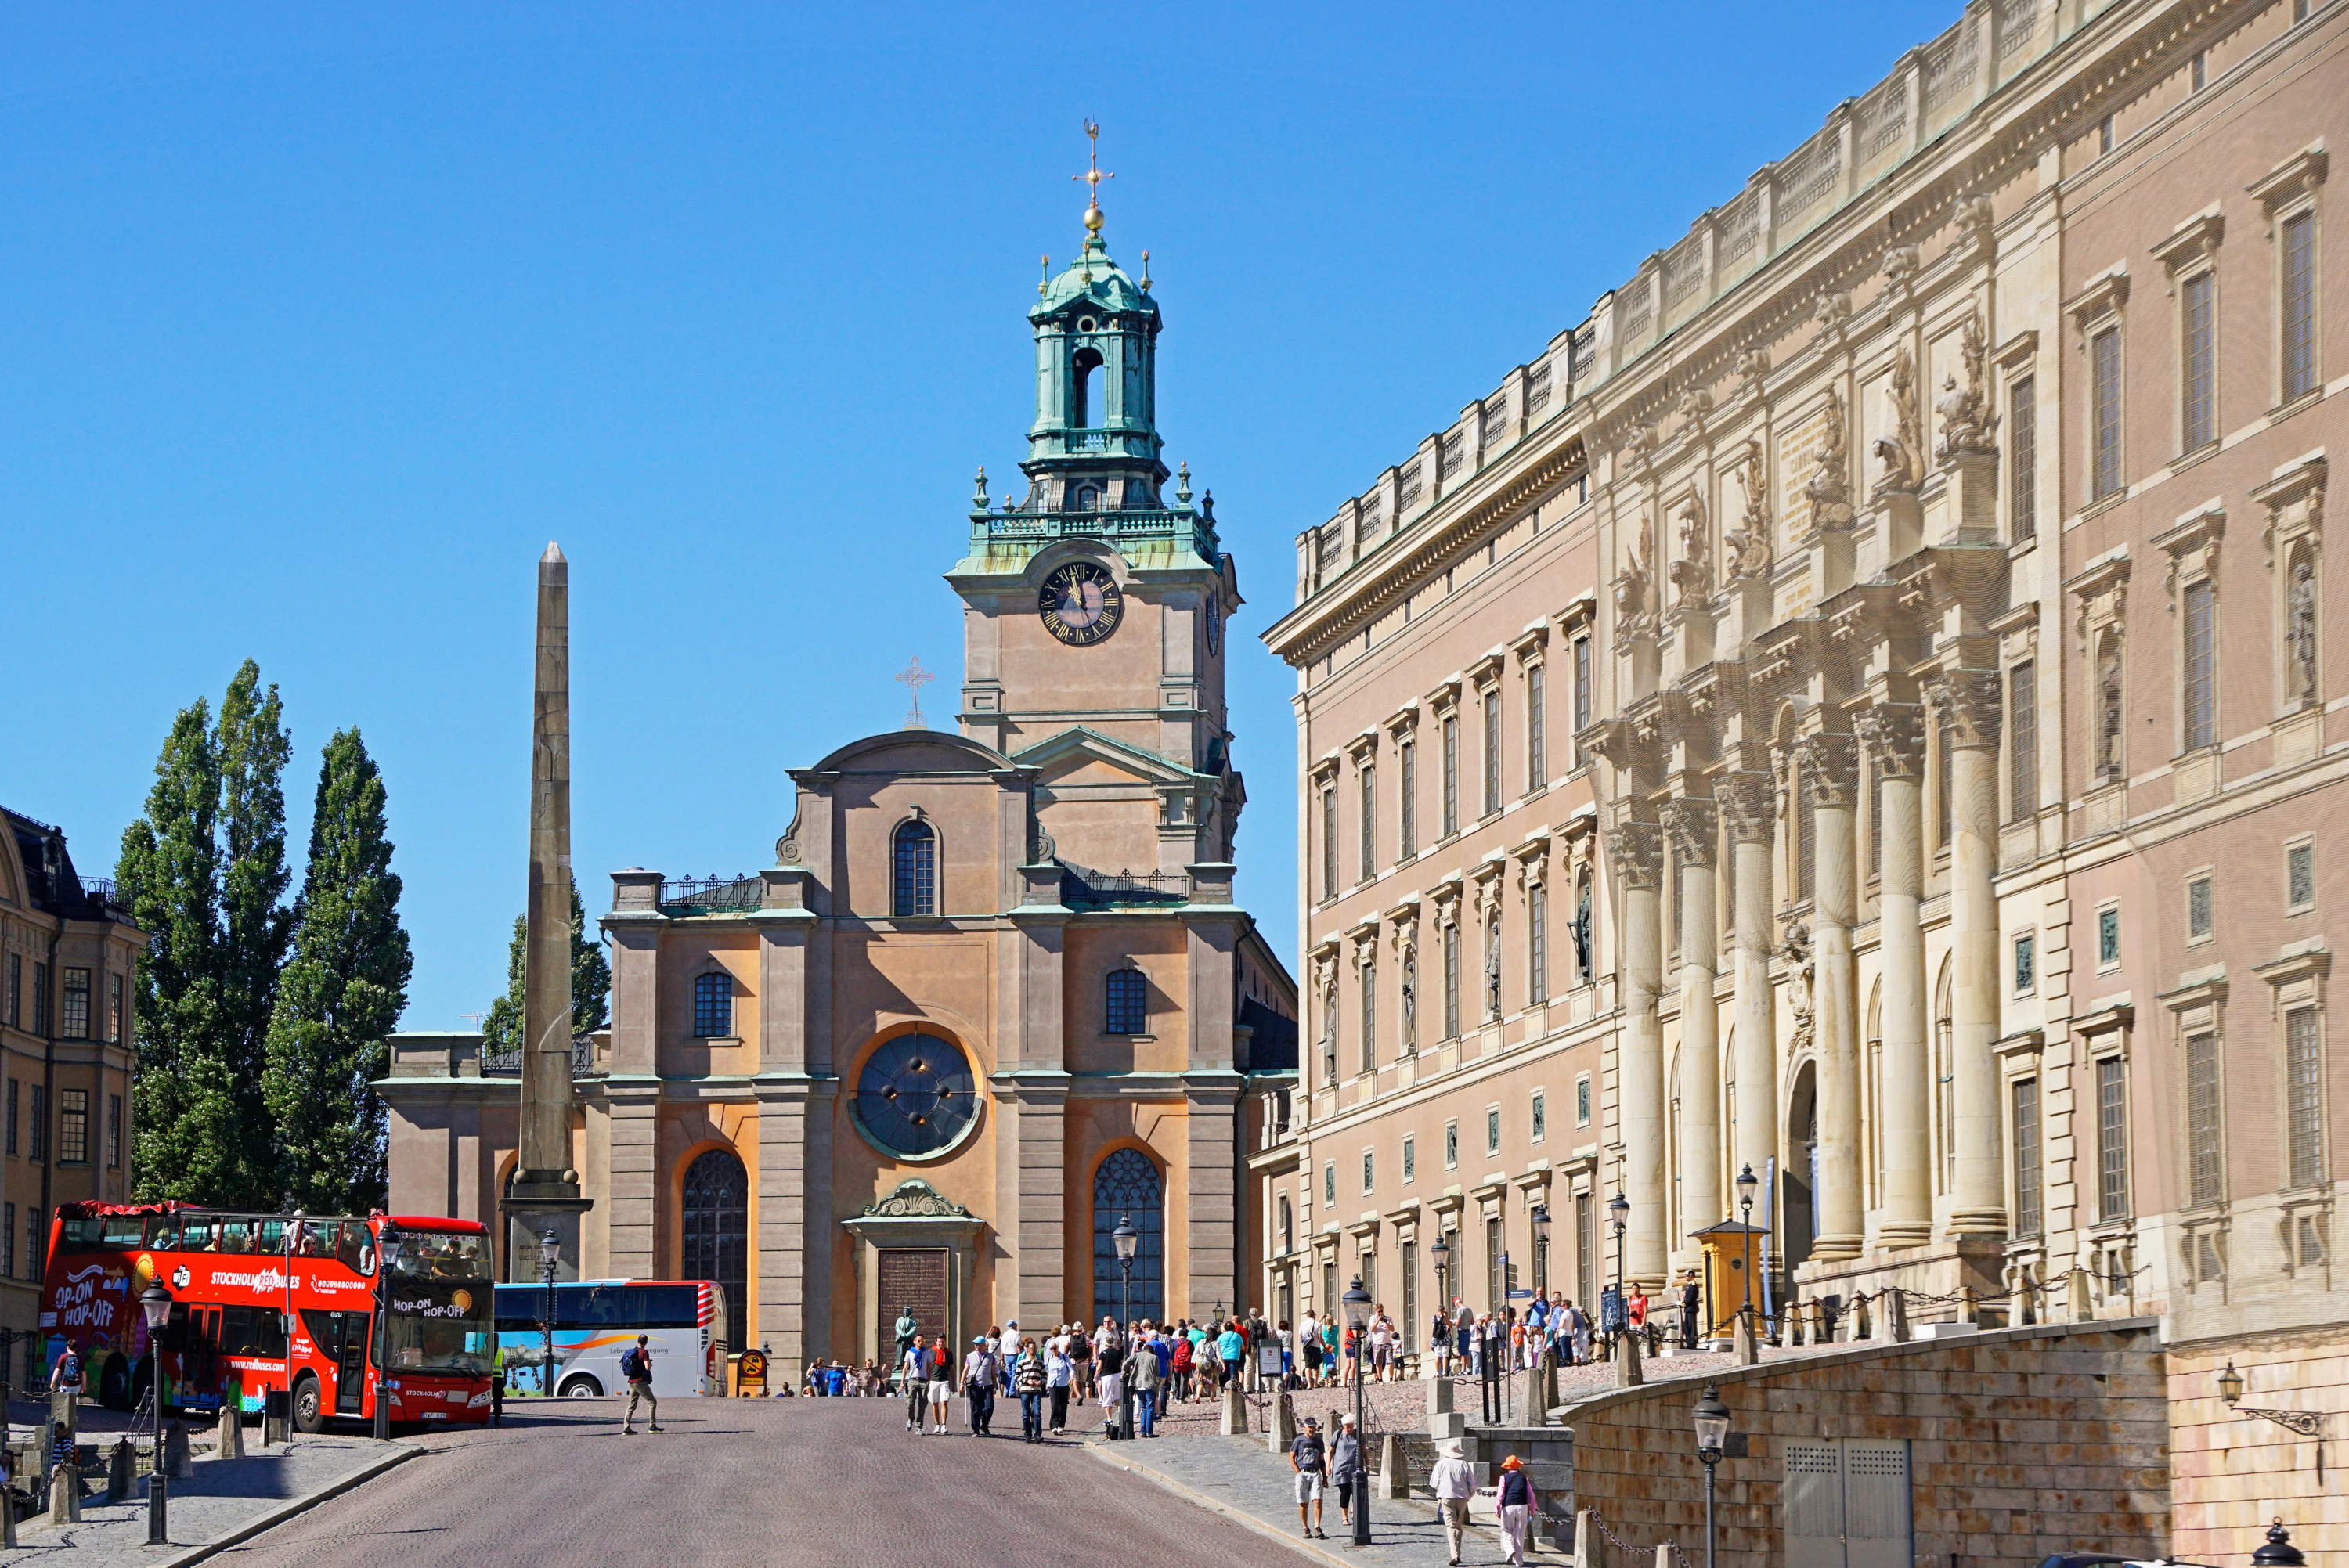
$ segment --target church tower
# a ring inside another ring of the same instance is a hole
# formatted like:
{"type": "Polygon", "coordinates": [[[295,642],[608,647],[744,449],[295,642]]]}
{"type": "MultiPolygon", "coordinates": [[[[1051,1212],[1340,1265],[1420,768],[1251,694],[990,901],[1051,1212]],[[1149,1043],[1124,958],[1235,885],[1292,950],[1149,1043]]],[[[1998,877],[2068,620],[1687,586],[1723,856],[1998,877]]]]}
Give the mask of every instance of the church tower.
{"type": "Polygon", "coordinates": [[[1224,680],[1225,625],[1240,603],[1232,560],[1219,550],[1209,494],[1194,506],[1187,468],[1170,476],[1154,416],[1160,315],[1145,266],[1138,283],[1109,256],[1094,161],[1081,255],[1055,276],[1047,269],[1028,315],[1035,341],[1036,418],[1028,433],[1025,494],[990,505],[982,469],[971,513],[970,552],[947,576],[967,605],[962,732],[1040,772],[1039,820],[1061,858],[1077,866],[1115,873],[1180,875],[1195,863],[1227,863],[1243,789],[1231,764],[1224,680]]]}

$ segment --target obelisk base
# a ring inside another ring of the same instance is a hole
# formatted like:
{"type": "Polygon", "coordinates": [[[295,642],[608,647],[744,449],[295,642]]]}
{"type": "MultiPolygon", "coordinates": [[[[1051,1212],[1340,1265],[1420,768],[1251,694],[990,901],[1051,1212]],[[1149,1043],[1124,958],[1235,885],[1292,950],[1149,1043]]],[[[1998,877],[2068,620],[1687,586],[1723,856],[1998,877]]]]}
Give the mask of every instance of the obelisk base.
{"type": "Polygon", "coordinates": [[[594,1206],[594,1199],[582,1195],[575,1181],[515,1181],[502,1206],[507,1227],[508,1281],[512,1282],[543,1282],[543,1237],[552,1230],[557,1245],[556,1280],[572,1281],[581,1278],[583,1216],[594,1206]]]}

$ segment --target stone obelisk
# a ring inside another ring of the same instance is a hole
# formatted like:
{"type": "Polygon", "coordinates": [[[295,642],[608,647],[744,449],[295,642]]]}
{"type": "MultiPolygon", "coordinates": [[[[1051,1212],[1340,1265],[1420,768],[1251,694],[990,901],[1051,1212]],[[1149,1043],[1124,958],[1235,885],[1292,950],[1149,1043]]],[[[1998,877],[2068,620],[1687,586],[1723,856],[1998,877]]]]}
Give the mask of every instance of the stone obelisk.
{"type": "Polygon", "coordinates": [[[517,1169],[506,1200],[511,1279],[543,1278],[542,1241],[552,1230],[559,1246],[558,1278],[579,1277],[581,1216],[593,1203],[582,1194],[572,1158],[573,1059],[570,788],[567,561],[551,542],[538,565],[530,831],[530,874],[526,910],[525,1006],[517,1169]]]}

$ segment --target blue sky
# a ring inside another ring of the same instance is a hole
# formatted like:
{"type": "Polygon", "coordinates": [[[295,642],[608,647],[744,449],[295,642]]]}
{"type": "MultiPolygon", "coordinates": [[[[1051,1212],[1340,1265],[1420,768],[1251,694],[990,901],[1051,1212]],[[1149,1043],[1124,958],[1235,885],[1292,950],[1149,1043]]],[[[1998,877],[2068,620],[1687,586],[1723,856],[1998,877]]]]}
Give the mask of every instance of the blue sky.
{"type": "Polygon", "coordinates": [[[0,523],[9,717],[0,724],[0,801],[67,828],[85,873],[102,874],[143,799],[170,715],[253,656],[283,689],[297,752],[287,783],[298,855],[320,747],[336,727],[359,725],[386,773],[416,964],[407,1027],[460,1027],[502,987],[507,929],[523,897],[533,562],[551,537],[574,561],[575,855],[590,911],[608,907],[610,868],[734,873],[765,864],[790,813],[787,769],[903,718],[906,659],[940,670],[930,708],[950,714],[960,663],[957,603],[939,578],[959,552],[973,469],[1013,474],[1031,408],[1026,321],[1040,253],[1065,259],[1080,240],[1084,116],[1102,121],[1107,238],[1129,268],[1146,246],[1165,324],[1160,406],[1169,451],[1210,489],[1247,599],[1233,637],[1236,758],[1250,779],[1239,889],[1285,954],[1295,950],[1292,680],[1254,639],[1291,599],[1292,539],[1585,313],[1593,299],[1958,15],[1958,1],[1808,0],[1808,4],[1282,7],[1196,4],[1081,11],[975,6],[13,6],[0,24],[0,523]]]}

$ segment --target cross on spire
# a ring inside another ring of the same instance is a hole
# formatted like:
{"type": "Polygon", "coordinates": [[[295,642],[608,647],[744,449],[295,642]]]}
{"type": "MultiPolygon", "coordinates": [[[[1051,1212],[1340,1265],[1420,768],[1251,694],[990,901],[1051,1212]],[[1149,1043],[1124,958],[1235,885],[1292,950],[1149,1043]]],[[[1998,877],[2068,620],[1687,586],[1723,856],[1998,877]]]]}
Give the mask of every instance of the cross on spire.
{"type": "Polygon", "coordinates": [[[919,703],[919,691],[922,686],[935,680],[936,673],[923,668],[917,655],[911,659],[906,669],[895,676],[893,679],[908,686],[912,704],[905,728],[926,728],[919,703]]]}

